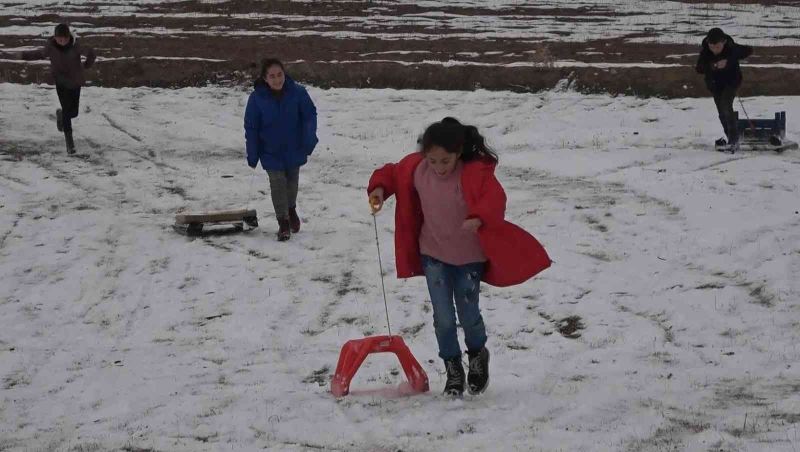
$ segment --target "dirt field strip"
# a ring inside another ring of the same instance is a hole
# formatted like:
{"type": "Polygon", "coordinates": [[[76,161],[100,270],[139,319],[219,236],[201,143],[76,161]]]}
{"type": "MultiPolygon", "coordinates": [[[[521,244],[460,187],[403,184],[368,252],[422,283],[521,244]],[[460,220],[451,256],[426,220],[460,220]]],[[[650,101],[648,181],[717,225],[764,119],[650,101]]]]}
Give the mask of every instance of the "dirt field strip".
{"type": "MultiPolygon", "coordinates": [[[[667,97],[705,96],[702,79],[692,70],[700,39],[708,28],[721,25],[740,42],[756,46],[755,55],[749,59],[743,95],[800,95],[800,84],[783,82],[800,78],[800,38],[795,25],[800,19],[800,8],[778,1],[714,3],[662,2],[643,13],[634,1],[571,2],[555,0],[522,6],[515,2],[424,2],[393,2],[389,3],[324,1],[306,2],[234,0],[211,3],[196,1],[171,2],[122,0],[117,2],[90,1],[67,5],[38,0],[14,2],[0,0],[0,52],[36,48],[59,21],[69,21],[84,43],[95,47],[100,58],[89,77],[94,85],[112,87],[148,86],[159,87],[202,86],[208,84],[248,84],[260,59],[271,54],[291,63],[290,72],[303,82],[323,87],[336,87],[535,91],[554,88],[561,80],[580,91],[667,97]]],[[[0,82],[39,83],[49,81],[47,64],[0,60],[0,82]]]]}

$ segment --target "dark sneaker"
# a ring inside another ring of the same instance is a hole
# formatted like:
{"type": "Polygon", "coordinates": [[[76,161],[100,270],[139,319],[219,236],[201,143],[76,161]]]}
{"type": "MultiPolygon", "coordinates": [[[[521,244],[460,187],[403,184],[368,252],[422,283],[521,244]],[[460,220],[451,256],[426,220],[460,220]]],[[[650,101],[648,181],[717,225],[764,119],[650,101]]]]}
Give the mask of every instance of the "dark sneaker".
{"type": "Polygon", "coordinates": [[[301,225],[301,221],[297,213],[296,208],[289,208],[289,219],[291,231],[293,233],[298,233],[300,229],[301,225]]]}
{"type": "MultiPolygon", "coordinates": [[[[727,141],[723,145],[715,147],[717,150],[723,152],[727,152],[734,153],[740,150],[739,141],[737,137],[729,137],[727,141]]],[[[719,141],[721,140],[716,140],[719,141]]]]}
{"type": "Polygon", "coordinates": [[[286,241],[290,239],[291,235],[289,218],[283,219],[278,219],[279,226],[279,230],[277,234],[277,241],[286,241]]]}
{"type": "Polygon", "coordinates": [[[62,109],[57,109],[56,114],[57,124],[57,128],[59,132],[63,132],[63,114],[62,109]]]}
{"type": "Polygon", "coordinates": [[[720,138],[715,141],[715,147],[720,148],[727,146],[727,142],[725,138],[720,138]]]}
{"type": "Polygon", "coordinates": [[[447,373],[447,378],[443,394],[448,396],[461,397],[463,394],[465,387],[465,375],[460,356],[445,361],[445,365],[447,373]]]}
{"type": "Polygon", "coordinates": [[[487,389],[489,381],[489,351],[485,347],[475,354],[468,353],[469,357],[468,388],[470,394],[481,394],[487,389]]]}

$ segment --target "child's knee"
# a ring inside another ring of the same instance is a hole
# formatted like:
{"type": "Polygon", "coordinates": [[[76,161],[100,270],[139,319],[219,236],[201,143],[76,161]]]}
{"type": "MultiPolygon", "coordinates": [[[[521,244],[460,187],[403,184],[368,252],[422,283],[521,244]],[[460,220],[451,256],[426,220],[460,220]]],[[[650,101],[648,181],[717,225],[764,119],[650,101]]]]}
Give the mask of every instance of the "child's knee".
{"type": "Polygon", "coordinates": [[[473,271],[466,274],[458,283],[455,289],[457,296],[467,299],[468,302],[477,296],[476,295],[479,291],[481,278],[480,275],[477,271],[473,271]]]}
{"type": "Polygon", "coordinates": [[[434,315],[434,329],[439,332],[449,332],[456,329],[456,321],[453,315],[449,313],[435,312],[434,315]]]}

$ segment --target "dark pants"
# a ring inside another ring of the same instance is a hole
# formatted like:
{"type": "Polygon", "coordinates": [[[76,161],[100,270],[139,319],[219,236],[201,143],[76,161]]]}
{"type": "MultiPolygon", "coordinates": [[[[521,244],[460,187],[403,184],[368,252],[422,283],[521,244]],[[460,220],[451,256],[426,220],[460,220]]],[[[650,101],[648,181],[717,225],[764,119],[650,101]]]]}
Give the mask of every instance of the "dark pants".
{"type": "Polygon", "coordinates": [[[434,328],[439,348],[439,355],[444,361],[461,356],[461,350],[458,342],[456,314],[464,332],[466,346],[469,352],[477,352],[483,348],[487,340],[486,332],[479,305],[479,290],[484,267],[484,262],[472,263],[458,266],[445,263],[429,256],[422,255],[422,263],[433,308],[434,328]]]}
{"type": "Polygon", "coordinates": [[[720,89],[716,89],[712,91],[713,96],[718,112],[719,118],[728,142],[732,144],[738,142],[738,137],[737,122],[733,106],[734,101],[737,94],[738,86],[734,85],[732,86],[726,86],[720,89]]]}
{"type": "Polygon", "coordinates": [[[289,217],[289,208],[296,208],[296,203],[299,181],[299,174],[300,166],[286,171],[277,171],[269,170],[267,171],[270,187],[271,197],[276,215],[278,219],[285,219],[289,217]]]}
{"type": "Polygon", "coordinates": [[[63,116],[63,128],[65,132],[72,132],[72,127],[71,120],[79,115],[80,87],[73,89],[56,85],[57,93],[61,107],[63,116]]]}

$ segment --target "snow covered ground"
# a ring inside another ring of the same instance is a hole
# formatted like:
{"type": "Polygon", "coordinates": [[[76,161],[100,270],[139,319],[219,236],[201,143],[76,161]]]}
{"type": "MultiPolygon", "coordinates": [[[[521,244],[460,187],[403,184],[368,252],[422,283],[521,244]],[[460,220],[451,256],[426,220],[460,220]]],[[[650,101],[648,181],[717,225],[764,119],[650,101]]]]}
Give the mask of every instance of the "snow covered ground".
{"type": "MultiPolygon", "coordinates": [[[[174,90],[85,88],[76,129],[79,156],[67,157],[53,120],[57,96],[50,86],[0,85],[0,451],[191,451],[242,450],[439,451],[443,450],[608,451],[793,451],[800,449],[800,282],[800,152],[716,154],[708,144],[721,134],[712,100],[589,96],[567,91],[538,93],[309,89],[319,109],[320,144],[301,174],[300,211],[304,229],[287,243],[277,243],[264,172],[245,167],[242,120],[247,91],[216,88],[174,90]],[[557,263],[533,280],[514,288],[483,290],[482,304],[490,338],[492,382],[486,394],[453,401],[438,396],[444,383],[423,279],[394,279],[392,201],[378,217],[392,328],[403,336],[428,373],[433,391],[408,398],[397,395],[403,373],[392,356],[370,356],[352,384],[353,394],[337,401],[327,390],[340,347],[346,340],[386,332],[374,237],[363,186],[375,167],[409,153],[423,127],[448,114],[477,125],[501,154],[498,176],[509,194],[507,218],[537,235],[557,263]],[[175,234],[169,225],[178,210],[257,207],[262,227],[243,234],[192,239],[175,234]]],[[[748,114],[761,118],[786,109],[790,133],[800,131],[800,98],[745,98],[748,114]]]]}
{"type": "MultiPolygon", "coordinates": [[[[80,23],[78,29],[84,34],[132,34],[195,37],[199,35],[224,36],[321,36],[326,38],[362,39],[372,37],[389,40],[460,38],[483,39],[513,38],[518,39],[577,42],[595,39],[627,38],[634,42],[694,44],[710,27],[719,26],[738,39],[759,46],[797,46],[799,41],[796,31],[800,10],[795,1],[776,5],[673,1],[643,2],[639,0],[542,0],[535,2],[516,0],[487,1],[483,0],[381,1],[369,2],[368,14],[338,15],[277,14],[272,12],[269,4],[253,6],[253,12],[231,14],[223,9],[216,11],[209,5],[200,11],[177,12],[187,6],[176,0],[92,0],[68,3],[49,0],[0,0],[2,15],[13,19],[0,27],[0,35],[31,36],[49,36],[55,23],[53,17],[26,24],[24,18],[56,13],[59,17],[96,18],[124,17],[157,19],[176,18],[199,20],[218,18],[245,22],[212,27],[194,26],[189,28],[128,26],[124,28],[98,26],[94,23],[80,23]],[[414,13],[394,11],[405,5],[420,9],[414,13]],[[151,12],[155,5],[177,10],[170,12],[151,12]],[[422,27],[413,31],[394,27],[422,27]]],[[[302,0],[293,3],[310,3],[302,0]]]]}

